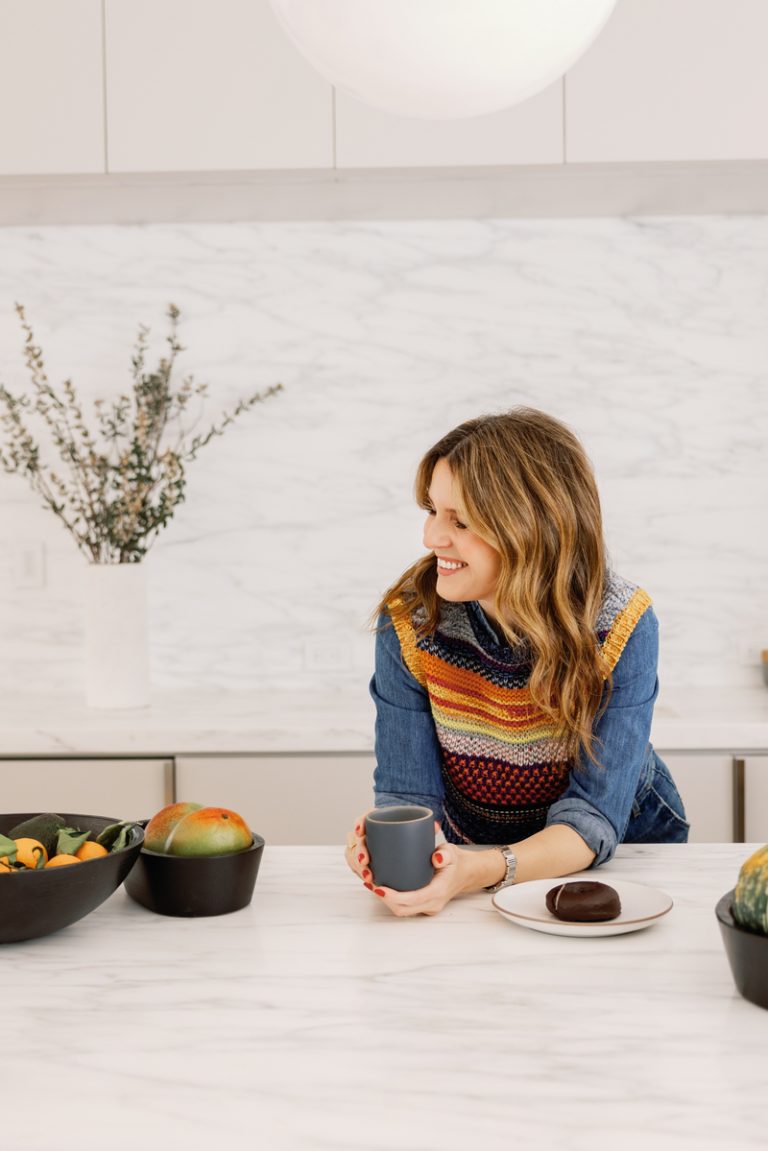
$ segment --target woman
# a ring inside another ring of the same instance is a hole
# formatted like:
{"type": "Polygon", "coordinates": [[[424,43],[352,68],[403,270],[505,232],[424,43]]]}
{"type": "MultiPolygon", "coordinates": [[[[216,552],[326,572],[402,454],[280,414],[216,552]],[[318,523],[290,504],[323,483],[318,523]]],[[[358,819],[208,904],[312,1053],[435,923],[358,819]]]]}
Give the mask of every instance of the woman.
{"type": "Polygon", "coordinates": [[[442,835],[433,859],[435,874],[428,887],[410,893],[377,887],[370,870],[362,818],[348,838],[346,857],[351,868],[397,915],[434,914],[459,893],[498,889],[508,883],[566,875],[610,860],[619,842],[685,842],[689,829],[671,774],[648,742],[657,690],[658,625],[647,593],[610,571],[605,554],[599,498],[591,466],[575,434],[554,418],[528,407],[467,421],[441,439],[423,458],[416,479],[416,497],[427,513],[423,541],[430,554],[413,564],[387,592],[380,603],[372,694],[377,707],[375,806],[414,802],[431,807],[442,835]],[[462,850],[459,844],[488,845],[487,849],[462,850]]]}

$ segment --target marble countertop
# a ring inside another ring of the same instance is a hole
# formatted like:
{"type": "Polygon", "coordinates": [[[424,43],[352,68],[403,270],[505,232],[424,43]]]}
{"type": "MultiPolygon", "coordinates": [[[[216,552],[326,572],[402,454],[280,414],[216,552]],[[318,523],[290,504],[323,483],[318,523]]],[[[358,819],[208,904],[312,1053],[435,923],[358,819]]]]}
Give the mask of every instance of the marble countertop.
{"type": "Polygon", "coordinates": [[[662,887],[675,901],[671,912],[652,927],[632,934],[590,939],[549,936],[507,922],[484,893],[456,900],[437,917],[397,920],[349,874],[337,847],[267,847],[252,904],[241,912],[215,919],[179,920],[156,916],[131,902],[122,890],[80,923],[45,939],[2,947],[3,1003],[0,1141],[3,1147],[50,1151],[65,1139],[80,1151],[126,1151],[130,1148],[263,1147],[273,1151],[442,1151],[447,1147],[593,1149],[597,1146],[691,1150],[764,1148],[768,1013],[740,998],[734,987],[714,914],[715,901],[732,885],[752,845],[622,846],[601,874],[662,887]]]}
{"type": "MultiPolygon", "coordinates": [[[[365,681],[356,690],[304,692],[299,697],[287,691],[240,692],[199,689],[156,691],[149,708],[134,710],[99,710],[86,707],[81,695],[5,694],[0,706],[0,756],[100,755],[169,756],[185,754],[369,752],[373,750],[374,710],[365,681]]],[[[672,688],[662,690],[655,710],[652,739],[659,750],[722,750],[727,752],[768,750],[768,691],[764,688],[672,688]]]]}

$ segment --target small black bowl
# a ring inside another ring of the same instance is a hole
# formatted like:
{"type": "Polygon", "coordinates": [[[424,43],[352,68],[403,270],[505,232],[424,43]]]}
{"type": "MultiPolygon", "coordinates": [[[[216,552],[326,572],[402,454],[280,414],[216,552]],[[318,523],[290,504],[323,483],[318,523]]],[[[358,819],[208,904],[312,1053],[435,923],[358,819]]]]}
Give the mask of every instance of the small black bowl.
{"type": "Polygon", "coordinates": [[[734,891],[732,890],[721,897],[716,906],[716,913],[735,984],[741,995],[751,1002],[768,1010],[768,936],[742,927],[733,918],[732,910],[734,891]]]}
{"type": "MultiPolygon", "coordinates": [[[[68,926],[87,915],[111,896],[125,879],[138,857],[144,837],[144,829],[137,824],[131,831],[129,846],[105,856],[64,867],[25,872],[21,870],[14,875],[0,876],[0,943],[11,943],[42,937],[68,926]]],[[[111,824],[120,822],[115,818],[61,812],[66,825],[89,831],[95,836],[111,824]]],[[[5,834],[18,824],[40,813],[0,814],[0,833],[5,834]]]]}
{"type": "Polygon", "coordinates": [[[253,844],[248,848],[227,855],[196,857],[177,856],[159,853],[142,848],[135,866],[125,881],[126,891],[133,900],[149,910],[162,915],[181,917],[200,917],[226,914],[245,908],[251,901],[265,843],[263,837],[253,834],[253,844]]]}

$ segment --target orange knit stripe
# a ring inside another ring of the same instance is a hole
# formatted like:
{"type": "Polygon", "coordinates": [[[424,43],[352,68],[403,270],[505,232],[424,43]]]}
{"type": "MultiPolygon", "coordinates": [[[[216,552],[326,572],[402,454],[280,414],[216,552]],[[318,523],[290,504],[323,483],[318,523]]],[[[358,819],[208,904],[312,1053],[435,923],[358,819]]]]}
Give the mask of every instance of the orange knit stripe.
{"type": "Polygon", "coordinates": [[[513,730],[530,727],[540,722],[543,713],[530,703],[523,707],[509,707],[486,700],[469,698],[457,698],[455,693],[447,692],[430,679],[428,685],[431,699],[436,707],[446,714],[468,714],[480,715],[498,725],[500,729],[513,730]]]}
{"type": "Polygon", "coordinates": [[[434,713],[439,713],[451,723],[454,718],[457,722],[464,718],[473,716],[483,720],[488,726],[495,726],[499,732],[509,732],[538,730],[553,724],[542,712],[531,712],[527,717],[514,720],[500,719],[492,710],[478,706],[464,705],[459,707],[449,702],[443,701],[439,695],[431,693],[434,713]]]}
{"type": "Polygon", "coordinates": [[[603,655],[608,669],[613,671],[634,629],[642,616],[652,602],[650,596],[642,589],[638,589],[633,595],[625,607],[617,614],[602,646],[603,655]]]}
{"type": "MultiPolygon", "coordinates": [[[[421,654],[417,646],[415,629],[409,618],[401,616],[399,619],[392,617],[396,633],[400,642],[401,650],[406,666],[411,673],[422,686],[426,686],[426,680],[421,663],[421,654]]],[[[392,606],[396,608],[403,602],[399,599],[394,601],[392,606]]]]}
{"type": "Polygon", "coordinates": [[[453,696],[457,702],[462,702],[467,698],[482,700],[498,710],[498,714],[506,718],[510,711],[519,711],[531,706],[530,691],[528,687],[516,688],[507,688],[497,685],[486,679],[478,672],[449,664],[432,653],[420,651],[422,669],[430,687],[438,690],[447,698],[453,696]]]}

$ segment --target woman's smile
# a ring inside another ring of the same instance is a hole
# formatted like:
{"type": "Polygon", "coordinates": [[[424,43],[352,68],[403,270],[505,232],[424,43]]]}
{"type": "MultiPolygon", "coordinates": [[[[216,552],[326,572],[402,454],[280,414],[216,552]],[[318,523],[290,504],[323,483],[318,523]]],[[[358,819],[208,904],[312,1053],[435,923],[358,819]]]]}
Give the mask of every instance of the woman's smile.
{"type": "Polygon", "coordinates": [[[436,556],[438,574],[446,576],[454,575],[457,572],[469,566],[462,561],[454,560],[450,560],[444,557],[436,556]]]}

